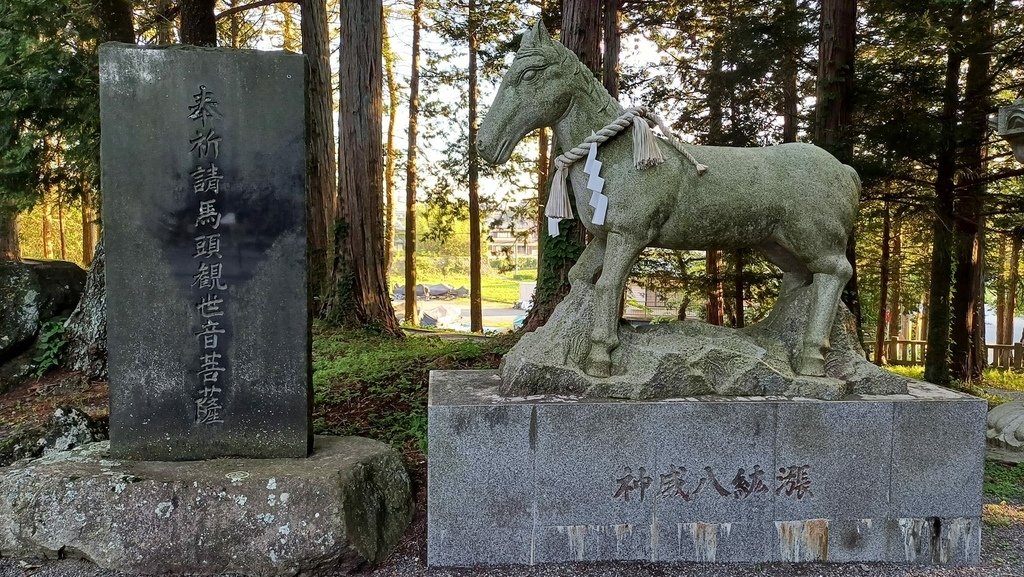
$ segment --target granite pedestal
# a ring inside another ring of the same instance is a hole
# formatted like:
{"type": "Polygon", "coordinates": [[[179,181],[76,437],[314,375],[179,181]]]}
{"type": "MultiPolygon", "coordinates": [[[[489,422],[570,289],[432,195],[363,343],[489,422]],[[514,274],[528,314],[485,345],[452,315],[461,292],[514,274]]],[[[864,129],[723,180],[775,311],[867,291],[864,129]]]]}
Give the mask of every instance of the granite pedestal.
{"type": "Polygon", "coordinates": [[[493,371],[434,371],[430,381],[429,430],[428,563],[435,567],[610,560],[745,562],[799,561],[975,564],[979,560],[986,402],[922,382],[911,382],[908,395],[854,395],[835,401],[780,397],[713,397],[624,402],[561,396],[499,397],[499,377],[493,371]]]}

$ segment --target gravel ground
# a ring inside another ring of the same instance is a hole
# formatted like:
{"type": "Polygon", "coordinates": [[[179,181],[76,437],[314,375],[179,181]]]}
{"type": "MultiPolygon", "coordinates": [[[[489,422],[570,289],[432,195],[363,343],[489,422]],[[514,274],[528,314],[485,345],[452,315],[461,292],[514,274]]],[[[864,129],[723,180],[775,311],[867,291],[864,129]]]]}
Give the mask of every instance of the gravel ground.
{"type": "MultiPolygon", "coordinates": [[[[982,563],[976,567],[941,568],[887,564],[700,564],[602,563],[547,565],[535,567],[505,567],[482,569],[426,569],[424,562],[426,551],[426,517],[424,508],[425,492],[420,490],[418,496],[418,512],[412,526],[398,549],[382,566],[360,572],[364,577],[512,577],[519,576],[554,577],[1024,577],[1024,503],[997,504],[986,505],[986,522],[983,526],[982,563]]],[[[50,561],[42,564],[0,559],[0,577],[139,577],[100,569],[89,563],[75,560],[50,561]]]]}

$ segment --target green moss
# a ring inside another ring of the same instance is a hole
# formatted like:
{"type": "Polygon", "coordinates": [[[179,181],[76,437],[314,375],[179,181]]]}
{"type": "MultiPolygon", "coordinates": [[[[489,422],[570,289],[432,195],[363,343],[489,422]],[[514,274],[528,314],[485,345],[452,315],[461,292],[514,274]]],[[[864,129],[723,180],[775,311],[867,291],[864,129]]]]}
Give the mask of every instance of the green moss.
{"type": "Polygon", "coordinates": [[[983,489],[987,496],[1002,500],[1024,501],[1024,464],[1010,465],[987,461],[985,465],[985,472],[983,489]]]}

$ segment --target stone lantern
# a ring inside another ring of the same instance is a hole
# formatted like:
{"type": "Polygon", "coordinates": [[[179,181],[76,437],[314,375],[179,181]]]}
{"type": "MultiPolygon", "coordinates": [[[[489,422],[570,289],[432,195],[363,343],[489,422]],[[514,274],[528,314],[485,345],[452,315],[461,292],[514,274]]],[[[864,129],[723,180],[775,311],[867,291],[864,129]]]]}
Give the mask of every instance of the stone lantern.
{"type": "Polygon", "coordinates": [[[1016,159],[1024,164],[1024,99],[1018,99],[1011,105],[1000,108],[994,120],[995,132],[1009,143],[1016,159]]]}

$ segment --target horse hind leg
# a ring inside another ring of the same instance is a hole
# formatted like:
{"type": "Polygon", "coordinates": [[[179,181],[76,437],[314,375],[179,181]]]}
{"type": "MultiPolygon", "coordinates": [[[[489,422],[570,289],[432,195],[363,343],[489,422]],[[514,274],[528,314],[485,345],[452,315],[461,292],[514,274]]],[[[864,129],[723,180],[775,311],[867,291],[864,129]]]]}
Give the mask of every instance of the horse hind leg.
{"type": "Polygon", "coordinates": [[[807,322],[804,331],[801,350],[798,359],[797,373],[805,375],[825,376],[825,362],[824,357],[829,347],[829,335],[843,289],[852,275],[852,268],[844,252],[818,258],[806,264],[813,275],[812,288],[812,299],[807,322]]]}

